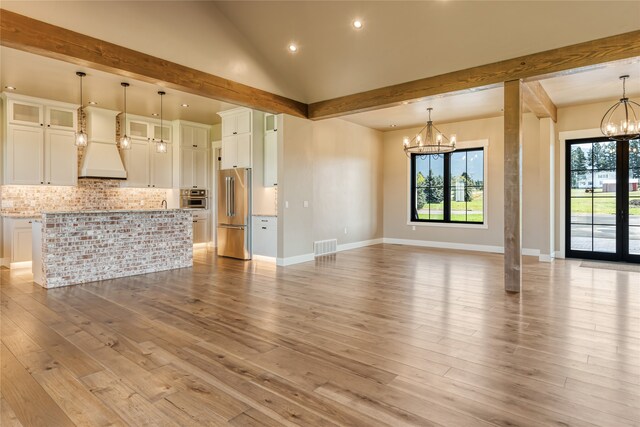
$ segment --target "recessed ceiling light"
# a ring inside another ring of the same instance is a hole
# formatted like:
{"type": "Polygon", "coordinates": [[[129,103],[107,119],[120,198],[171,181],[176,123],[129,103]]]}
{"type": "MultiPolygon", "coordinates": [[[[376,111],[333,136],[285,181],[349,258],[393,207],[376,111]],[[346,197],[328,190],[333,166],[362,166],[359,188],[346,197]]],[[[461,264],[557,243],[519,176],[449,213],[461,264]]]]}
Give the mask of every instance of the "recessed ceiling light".
{"type": "Polygon", "coordinates": [[[98,103],[94,101],[89,101],[88,104],[91,105],[97,105],[98,103]]]}
{"type": "Polygon", "coordinates": [[[181,107],[187,108],[188,106],[189,108],[189,104],[184,103],[180,105],[182,106],[181,107]]]}
{"type": "Polygon", "coordinates": [[[16,87],[12,86],[5,86],[5,89],[10,90],[16,90],[16,87]]]}
{"type": "Polygon", "coordinates": [[[394,128],[398,125],[394,124],[391,124],[390,127],[392,128],[394,128]]]}
{"type": "Polygon", "coordinates": [[[294,53],[298,51],[298,48],[296,44],[292,43],[290,45],[289,43],[288,50],[292,53],[294,53]]]}
{"type": "Polygon", "coordinates": [[[404,101],[403,100],[402,105],[407,105],[410,103],[408,101],[404,101]]]}
{"type": "Polygon", "coordinates": [[[363,26],[363,22],[361,20],[357,19],[355,19],[352,23],[353,27],[356,29],[361,29],[363,26]]]}
{"type": "Polygon", "coordinates": [[[152,116],[159,116],[159,114],[157,113],[152,113],[152,116]]]}

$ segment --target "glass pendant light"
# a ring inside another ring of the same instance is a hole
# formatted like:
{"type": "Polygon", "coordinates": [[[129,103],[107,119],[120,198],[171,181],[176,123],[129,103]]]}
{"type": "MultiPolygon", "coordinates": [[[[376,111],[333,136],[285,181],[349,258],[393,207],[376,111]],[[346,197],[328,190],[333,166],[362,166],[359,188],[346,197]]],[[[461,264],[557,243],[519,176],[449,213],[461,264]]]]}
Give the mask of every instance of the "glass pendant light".
{"type": "Polygon", "coordinates": [[[166,153],[167,151],[167,144],[163,139],[163,130],[164,132],[163,123],[163,103],[162,98],[166,93],[163,91],[157,91],[160,96],[160,127],[161,135],[160,141],[156,142],[156,152],[159,153],[166,153]]]}
{"type": "Polygon", "coordinates": [[[123,136],[121,137],[119,142],[120,148],[126,150],[131,149],[131,141],[130,137],[126,135],[127,125],[126,121],[127,113],[127,104],[126,91],[128,86],[129,88],[129,83],[121,82],[121,86],[123,87],[124,95],[124,114],[122,124],[123,122],[124,129],[123,136]]]}
{"type": "Polygon", "coordinates": [[[80,107],[78,113],[78,128],[75,137],[75,145],[79,147],[86,147],[88,142],[88,138],[84,128],[84,121],[83,98],[83,78],[87,74],[83,72],[76,72],[76,74],[80,79],[80,107]]]}

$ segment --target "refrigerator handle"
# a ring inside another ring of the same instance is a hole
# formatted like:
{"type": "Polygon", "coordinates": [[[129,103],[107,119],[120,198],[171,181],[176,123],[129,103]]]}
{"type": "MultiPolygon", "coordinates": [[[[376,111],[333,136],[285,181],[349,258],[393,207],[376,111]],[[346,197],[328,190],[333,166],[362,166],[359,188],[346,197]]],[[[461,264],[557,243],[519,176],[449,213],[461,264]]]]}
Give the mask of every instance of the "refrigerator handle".
{"type": "Polygon", "coordinates": [[[230,181],[230,177],[226,176],[228,177],[225,177],[225,185],[226,189],[225,194],[226,215],[230,217],[230,184],[229,186],[230,181]]]}
{"type": "Polygon", "coordinates": [[[235,216],[235,178],[233,177],[229,177],[230,181],[230,193],[229,191],[231,203],[230,204],[230,215],[228,216],[235,216]]]}

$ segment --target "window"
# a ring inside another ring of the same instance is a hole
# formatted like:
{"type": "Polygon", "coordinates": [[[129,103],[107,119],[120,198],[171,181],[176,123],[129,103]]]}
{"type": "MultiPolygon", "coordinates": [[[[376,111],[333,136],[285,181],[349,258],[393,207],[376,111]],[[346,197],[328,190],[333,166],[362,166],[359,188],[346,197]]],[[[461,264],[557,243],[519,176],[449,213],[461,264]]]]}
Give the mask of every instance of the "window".
{"type": "Polygon", "coordinates": [[[413,154],[411,158],[411,222],[428,222],[484,224],[484,148],[473,149],[457,150],[452,153],[423,155],[413,154]]]}

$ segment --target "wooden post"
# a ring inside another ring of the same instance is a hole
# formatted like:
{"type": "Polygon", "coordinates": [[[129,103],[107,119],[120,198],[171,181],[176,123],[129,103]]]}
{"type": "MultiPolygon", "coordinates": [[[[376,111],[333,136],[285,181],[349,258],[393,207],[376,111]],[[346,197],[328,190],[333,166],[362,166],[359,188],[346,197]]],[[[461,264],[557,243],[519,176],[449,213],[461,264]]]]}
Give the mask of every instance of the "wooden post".
{"type": "Polygon", "coordinates": [[[523,108],[522,85],[520,79],[504,82],[504,280],[505,292],[520,292],[521,286],[521,267],[522,263],[521,248],[521,195],[522,181],[521,158],[522,134],[522,112],[523,108]]]}

